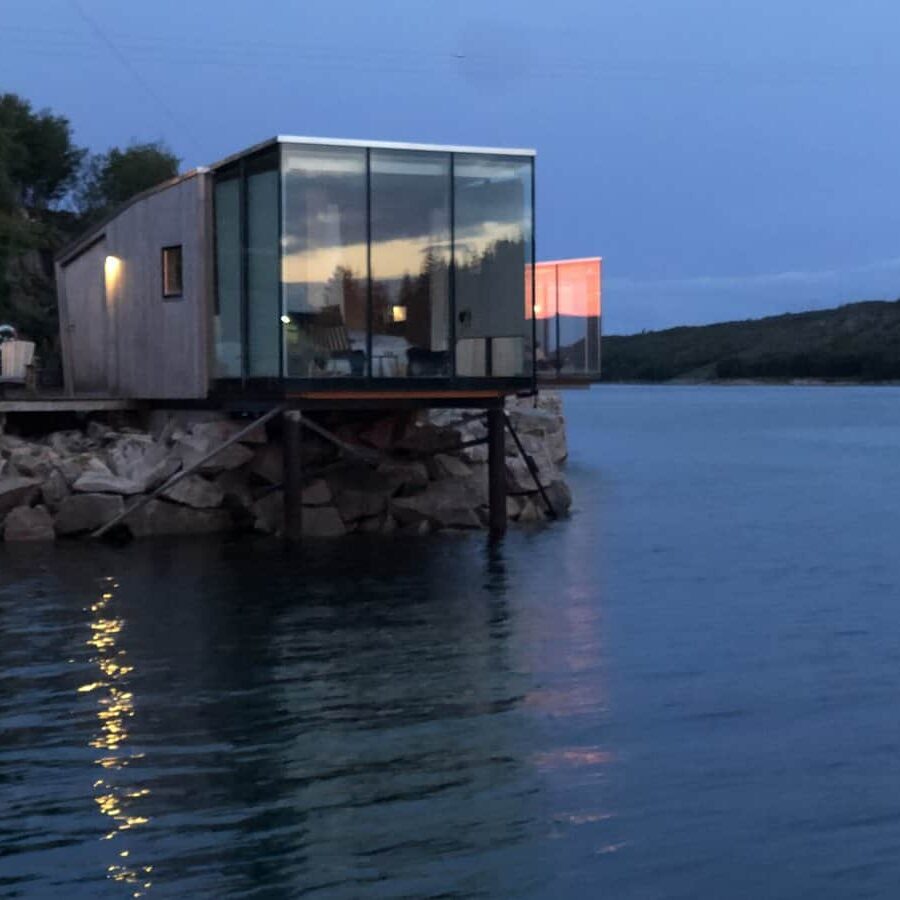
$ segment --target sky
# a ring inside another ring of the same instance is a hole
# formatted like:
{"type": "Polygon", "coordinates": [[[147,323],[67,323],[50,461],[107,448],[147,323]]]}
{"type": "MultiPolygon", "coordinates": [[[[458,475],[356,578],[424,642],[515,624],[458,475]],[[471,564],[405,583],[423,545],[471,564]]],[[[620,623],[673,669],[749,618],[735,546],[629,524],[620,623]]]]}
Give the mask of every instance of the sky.
{"type": "Polygon", "coordinates": [[[161,138],[178,154],[185,169],[209,163],[276,134],[536,148],[538,258],[604,257],[604,331],[618,333],[803,310],[857,300],[900,298],[900,117],[896,113],[900,66],[900,4],[893,0],[623,0],[259,0],[153,0],[0,0],[0,86],[70,118],[77,142],[95,151],[161,138]]]}

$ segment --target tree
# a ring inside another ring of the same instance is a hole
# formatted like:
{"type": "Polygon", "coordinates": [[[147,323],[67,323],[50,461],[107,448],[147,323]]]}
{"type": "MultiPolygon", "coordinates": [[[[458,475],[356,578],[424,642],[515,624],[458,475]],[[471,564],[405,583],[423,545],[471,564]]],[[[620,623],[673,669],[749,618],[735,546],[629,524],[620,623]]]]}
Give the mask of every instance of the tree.
{"type": "Polygon", "coordinates": [[[113,148],[108,153],[93,155],[85,165],[78,200],[79,208],[86,222],[95,221],[110,213],[136,195],[176,176],[180,160],[161,142],[133,144],[125,149],[113,148]]]}

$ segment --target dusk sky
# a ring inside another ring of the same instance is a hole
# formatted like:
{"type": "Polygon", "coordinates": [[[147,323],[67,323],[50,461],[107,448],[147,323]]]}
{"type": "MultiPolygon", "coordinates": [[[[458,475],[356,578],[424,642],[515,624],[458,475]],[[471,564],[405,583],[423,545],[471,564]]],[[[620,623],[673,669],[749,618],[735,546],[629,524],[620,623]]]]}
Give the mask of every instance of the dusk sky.
{"type": "Polygon", "coordinates": [[[537,148],[538,258],[604,256],[604,327],[608,333],[765,315],[861,299],[894,299],[900,296],[900,127],[896,95],[900,77],[900,4],[891,0],[626,0],[429,2],[422,0],[301,0],[124,3],[120,0],[0,0],[0,91],[14,91],[71,119],[77,141],[98,152],[127,142],[164,139],[182,159],[184,168],[205,164],[278,133],[303,135],[537,148]]]}

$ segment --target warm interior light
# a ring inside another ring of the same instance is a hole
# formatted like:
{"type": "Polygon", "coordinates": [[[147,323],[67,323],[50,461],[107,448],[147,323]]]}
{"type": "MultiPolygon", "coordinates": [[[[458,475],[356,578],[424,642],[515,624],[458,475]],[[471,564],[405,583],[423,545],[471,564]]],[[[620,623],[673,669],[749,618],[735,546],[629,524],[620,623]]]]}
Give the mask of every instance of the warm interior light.
{"type": "Polygon", "coordinates": [[[287,325],[291,323],[291,318],[290,316],[285,314],[280,317],[280,321],[284,324],[287,325]]]}
{"type": "Polygon", "coordinates": [[[392,305],[392,322],[405,322],[407,318],[407,307],[404,305],[392,305]]]}
{"type": "Polygon", "coordinates": [[[121,268],[121,261],[117,256],[107,255],[105,258],[104,270],[105,274],[105,279],[107,290],[109,290],[115,286],[118,280],[121,268]]]}

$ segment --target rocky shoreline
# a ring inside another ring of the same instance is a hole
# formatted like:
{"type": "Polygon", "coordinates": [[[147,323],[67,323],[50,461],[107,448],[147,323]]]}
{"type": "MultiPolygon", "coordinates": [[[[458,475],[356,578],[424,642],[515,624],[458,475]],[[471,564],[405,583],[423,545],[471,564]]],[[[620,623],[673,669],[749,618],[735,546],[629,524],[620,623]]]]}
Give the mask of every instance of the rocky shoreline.
{"type": "MultiPolygon", "coordinates": [[[[486,431],[483,414],[470,410],[434,410],[420,413],[367,414],[328,420],[328,426],[347,448],[358,448],[358,453],[341,452],[334,444],[305,429],[303,444],[303,532],[308,537],[336,538],[353,532],[422,534],[441,529],[476,529],[486,527],[488,494],[486,431]]],[[[86,422],[83,428],[60,430],[37,436],[18,434],[10,424],[0,432],[0,527],[4,541],[45,541],[87,535],[197,461],[249,423],[222,413],[155,410],[139,428],[128,425],[113,426],[97,417],[86,422]]],[[[124,520],[119,533],[133,537],[240,531],[280,534],[283,520],[283,465],[279,431],[261,427],[227,448],[124,520]]],[[[568,511],[572,498],[560,468],[568,455],[561,399],[555,392],[542,392],[538,399],[510,399],[506,409],[527,453],[533,458],[548,499],[560,516],[568,511]]],[[[506,436],[508,515],[512,522],[534,523],[549,516],[543,498],[513,440],[506,436]]]]}

